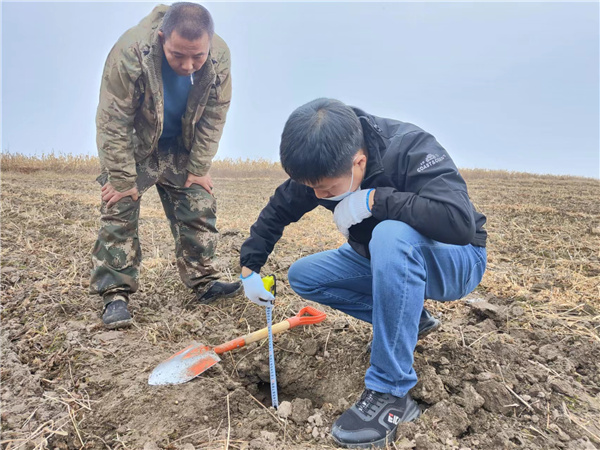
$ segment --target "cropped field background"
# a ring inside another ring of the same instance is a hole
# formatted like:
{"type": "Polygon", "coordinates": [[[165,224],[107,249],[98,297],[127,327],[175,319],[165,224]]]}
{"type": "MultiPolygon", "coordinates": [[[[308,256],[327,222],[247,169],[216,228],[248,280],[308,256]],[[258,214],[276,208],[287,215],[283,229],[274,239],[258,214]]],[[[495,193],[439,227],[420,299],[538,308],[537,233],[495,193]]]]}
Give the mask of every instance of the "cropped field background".
{"type": "MultiPolygon", "coordinates": [[[[370,326],[328,309],[329,320],[311,329],[297,330],[277,337],[282,396],[301,409],[300,401],[310,401],[310,418],[280,418],[269,408],[264,376],[266,356],[263,343],[234,353],[219,365],[223,368],[184,386],[152,390],[144,383],[152,367],[193,340],[216,344],[264,326],[261,310],[240,297],[190,310],[182,306],[192,297],[178,279],[171,234],[155,189],[143,196],[139,233],[143,252],[141,290],[130,298],[136,324],[131,330],[107,332],[100,327],[100,301],[87,293],[91,251],[99,228],[100,187],[94,180],[100,168],[96,158],[49,155],[39,158],[1,154],[1,240],[2,448],[291,448],[330,448],[327,431],[341,410],[339,399],[352,403],[362,388],[362,375],[369,362],[363,351],[370,338],[370,326]]],[[[414,395],[427,410],[420,422],[399,432],[397,448],[598,448],[600,438],[600,182],[595,179],[462,169],[473,203],[488,217],[488,270],[471,303],[460,301],[444,304],[428,301],[427,307],[442,317],[444,329],[418,345],[415,365],[424,382],[434,380],[440,396],[414,395]],[[485,396],[491,380],[498,383],[511,401],[496,408],[493,395],[485,396]],[[485,401],[474,410],[460,403],[469,390],[472,385],[485,401]],[[463,425],[447,429],[434,418],[454,418],[463,425]]],[[[218,227],[222,236],[216,263],[227,279],[239,276],[239,247],[275,188],[287,178],[277,162],[216,160],[211,171],[218,203],[218,227]]],[[[343,244],[329,211],[317,209],[287,229],[265,268],[283,280],[274,321],[293,315],[304,303],[286,286],[287,267],[299,257],[343,244]]]]}

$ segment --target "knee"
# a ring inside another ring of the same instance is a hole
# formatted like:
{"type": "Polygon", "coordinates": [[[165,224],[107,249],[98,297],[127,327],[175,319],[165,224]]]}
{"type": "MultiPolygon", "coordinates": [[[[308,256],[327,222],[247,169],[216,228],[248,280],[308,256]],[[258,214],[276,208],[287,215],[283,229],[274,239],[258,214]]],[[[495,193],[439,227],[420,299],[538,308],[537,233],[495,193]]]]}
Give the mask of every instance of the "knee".
{"type": "Polygon", "coordinates": [[[140,205],[140,199],[134,200],[130,197],[125,197],[109,207],[107,206],[107,202],[103,202],[101,208],[101,219],[104,224],[123,226],[137,222],[140,205]]]}
{"type": "Polygon", "coordinates": [[[299,290],[301,290],[303,276],[302,275],[303,271],[302,266],[302,260],[298,260],[291,265],[288,271],[288,281],[292,289],[298,294],[300,294],[299,290]]]}
{"type": "Polygon", "coordinates": [[[310,275],[310,271],[309,267],[310,263],[306,258],[302,258],[293,263],[288,270],[288,281],[294,292],[301,296],[311,291],[310,275]]]}
{"type": "Polygon", "coordinates": [[[216,209],[217,211],[216,199],[201,186],[195,184],[186,189],[185,196],[177,197],[172,203],[173,213],[178,220],[185,223],[192,223],[210,221],[216,219],[216,209]]]}
{"type": "Polygon", "coordinates": [[[395,248],[411,248],[421,235],[416,230],[409,225],[403,222],[394,220],[386,220],[379,223],[373,230],[372,237],[369,245],[371,253],[382,251],[388,252],[392,246],[395,248]]]}

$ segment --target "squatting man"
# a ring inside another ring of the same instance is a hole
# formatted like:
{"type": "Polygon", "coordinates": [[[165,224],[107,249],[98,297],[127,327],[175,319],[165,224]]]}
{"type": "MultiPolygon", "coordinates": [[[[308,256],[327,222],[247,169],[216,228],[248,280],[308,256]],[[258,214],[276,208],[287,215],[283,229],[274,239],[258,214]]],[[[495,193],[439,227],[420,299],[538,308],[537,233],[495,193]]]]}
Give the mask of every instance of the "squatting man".
{"type": "Polygon", "coordinates": [[[212,264],[218,237],[216,226],[216,201],[212,193],[213,186],[209,171],[221,137],[231,99],[230,52],[225,42],[216,34],[211,14],[200,4],[181,2],[170,6],[159,5],[137,25],[125,32],[111,50],[105,64],[96,119],[97,129],[97,143],[102,170],[98,180],[102,186],[101,227],[92,255],[91,292],[103,297],[103,322],[109,329],[131,325],[132,317],[128,310],[129,295],[137,291],[141,253],[138,237],[138,222],[141,198],[144,192],[155,185],[161,200],[175,240],[177,263],[182,282],[195,292],[194,303],[210,303],[220,298],[234,296],[241,288],[241,282],[230,283],[219,281],[219,274],[212,264]]]}
{"type": "Polygon", "coordinates": [[[339,445],[354,447],[384,446],[394,440],[398,424],[416,419],[421,411],[409,392],[418,381],[413,365],[413,354],[418,338],[439,327],[439,322],[424,309],[424,298],[442,301],[458,300],[468,294],[480,283],[486,267],[486,217],[476,211],[469,198],[466,184],[449,155],[433,136],[413,124],[374,116],[333,99],[317,99],[296,109],[287,120],[281,137],[280,161],[290,178],[279,186],[250,229],[250,235],[241,248],[242,279],[246,297],[260,305],[270,304],[274,297],[264,289],[259,272],[287,226],[318,206],[331,210],[338,229],[348,240],[341,247],[301,258],[289,268],[289,284],[300,297],[329,306],[373,325],[370,365],[365,374],[365,389],[358,401],[340,416],[332,426],[332,437],[339,445]]]}

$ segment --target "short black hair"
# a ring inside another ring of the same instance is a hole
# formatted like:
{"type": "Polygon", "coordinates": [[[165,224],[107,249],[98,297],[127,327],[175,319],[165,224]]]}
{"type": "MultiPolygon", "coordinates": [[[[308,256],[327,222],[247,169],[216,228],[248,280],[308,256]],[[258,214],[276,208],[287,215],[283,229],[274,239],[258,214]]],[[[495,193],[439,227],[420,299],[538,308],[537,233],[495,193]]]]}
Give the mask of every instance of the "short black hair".
{"type": "Polygon", "coordinates": [[[211,16],[208,10],[200,4],[188,2],[178,2],[172,4],[164,15],[161,27],[165,40],[171,36],[172,32],[176,30],[181,37],[190,41],[193,41],[200,38],[207,32],[211,40],[214,34],[214,24],[211,16]]]}
{"type": "Polygon", "coordinates": [[[293,180],[304,183],[316,184],[324,178],[337,177],[351,172],[353,157],[364,145],[362,128],[359,119],[351,107],[338,100],[325,98],[319,98],[297,108],[289,117],[282,133],[280,148],[280,158],[282,166],[286,172],[293,180]]]}

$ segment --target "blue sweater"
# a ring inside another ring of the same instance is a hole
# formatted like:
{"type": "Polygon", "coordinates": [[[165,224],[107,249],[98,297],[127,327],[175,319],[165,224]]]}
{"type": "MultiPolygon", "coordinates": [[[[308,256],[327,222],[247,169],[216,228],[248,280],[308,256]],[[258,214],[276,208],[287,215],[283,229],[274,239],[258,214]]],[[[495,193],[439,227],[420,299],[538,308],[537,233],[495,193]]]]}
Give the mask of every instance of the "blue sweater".
{"type": "Polygon", "coordinates": [[[163,56],[162,69],[162,76],[164,96],[164,123],[161,138],[171,138],[181,135],[182,129],[182,118],[186,109],[188,97],[192,84],[189,76],[179,76],[170,66],[165,56],[163,56]]]}

